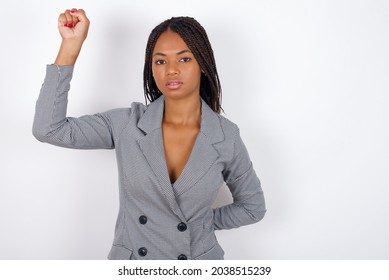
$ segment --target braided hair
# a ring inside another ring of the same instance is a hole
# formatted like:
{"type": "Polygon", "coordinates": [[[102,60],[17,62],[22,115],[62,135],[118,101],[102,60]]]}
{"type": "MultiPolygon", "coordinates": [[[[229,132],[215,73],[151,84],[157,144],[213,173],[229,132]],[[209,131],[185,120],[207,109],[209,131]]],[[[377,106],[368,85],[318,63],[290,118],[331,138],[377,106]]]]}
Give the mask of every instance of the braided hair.
{"type": "Polygon", "coordinates": [[[210,107],[214,112],[219,113],[221,112],[221,86],[216,67],[216,64],[212,48],[205,30],[194,18],[188,17],[173,17],[165,21],[160,24],[153,29],[149,37],[146,48],[144,70],[144,93],[146,101],[152,102],[162,95],[162,92],[159,90],[153,77],[152,68],[152,58],[155,45],[158,39],[162,33],[170,29],[172,31],[178,33],[187,45],[199,64],[201,70],[200,91],[200,96],[210,107]]]}

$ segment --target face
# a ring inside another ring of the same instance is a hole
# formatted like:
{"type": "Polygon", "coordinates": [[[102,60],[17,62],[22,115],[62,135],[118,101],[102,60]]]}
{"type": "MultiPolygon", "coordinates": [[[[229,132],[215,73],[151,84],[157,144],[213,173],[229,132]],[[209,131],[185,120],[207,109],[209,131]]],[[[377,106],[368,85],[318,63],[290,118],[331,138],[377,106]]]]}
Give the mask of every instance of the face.
{"type": "Polygon", "coordinates": [[[178,99],[187,98],[191,96],[200,96],[200,88],[201,70],[197,61],[187,45],[178,33],[168,30],[160,35],[155,45],[153,54],[152,69],[154,79],[158,88],[166,98],[178,99]]]}

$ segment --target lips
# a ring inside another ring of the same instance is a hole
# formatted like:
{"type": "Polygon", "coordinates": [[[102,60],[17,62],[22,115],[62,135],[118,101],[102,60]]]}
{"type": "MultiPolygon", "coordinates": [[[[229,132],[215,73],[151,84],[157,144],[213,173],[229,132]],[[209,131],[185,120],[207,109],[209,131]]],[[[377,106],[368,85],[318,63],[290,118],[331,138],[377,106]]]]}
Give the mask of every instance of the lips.
{"type": "Polygon", "coordinates": [[[166,83],[166,87],[171,90],[174,90],[180,88],[182,84],[182,82],[178,80],[171,80],[166,83]]]}

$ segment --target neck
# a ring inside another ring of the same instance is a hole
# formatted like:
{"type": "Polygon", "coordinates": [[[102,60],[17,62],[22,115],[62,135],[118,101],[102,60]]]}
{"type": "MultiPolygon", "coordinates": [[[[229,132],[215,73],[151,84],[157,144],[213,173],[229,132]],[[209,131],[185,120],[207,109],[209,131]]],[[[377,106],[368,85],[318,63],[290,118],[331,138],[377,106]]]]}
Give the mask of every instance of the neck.
{"type": "Polygon", "coordinates": [[[189,99],[191,100],[185,99],[180,99],[174,100],[166,98],[165,97],[164,113],[163,122],[166,123],[181,125],[192,124],[200,125],[201,121],[201,102],[200,98],[195,96],[196,97],[189,99]]]}

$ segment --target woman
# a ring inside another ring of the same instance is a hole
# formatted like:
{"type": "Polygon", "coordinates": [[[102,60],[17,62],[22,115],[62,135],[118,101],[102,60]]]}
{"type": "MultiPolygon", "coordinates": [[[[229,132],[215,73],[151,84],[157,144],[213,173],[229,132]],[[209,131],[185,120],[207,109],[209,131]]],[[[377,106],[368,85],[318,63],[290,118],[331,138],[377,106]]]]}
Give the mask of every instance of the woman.
{"type": "Polygon", "coordinates": [[[120,206],[116,225],[113,246],[107,258],[112,259],[223,259],[224,253],[216,239],[214,230],[233,228],[257,222],[262,219],[266,211],[262,189],[236,125],[220,115],[220,85],[212,49],[204,29],[197,21],[188,17],[173,18],[158,25],[151,33],[147,44],[144,71],[144,83],[145,95],[151,103],[147,106],[140,103],[133,103],[130,108],[113,110],[103,113],[76,118],[66,117],[67,97],[75,63],[88,32],[89,21],[83,10],[67,10],[59,16],[58,27],[63,41],[54,65],[48,65],[46,77],[37,102],[33,133],[38,140],[60,146],[79,149],[115,149],[119,172],[120,206]],[[225,181],[234,197],[234,203],[215,209],[211,208],[219,190],[225,181]]]}

